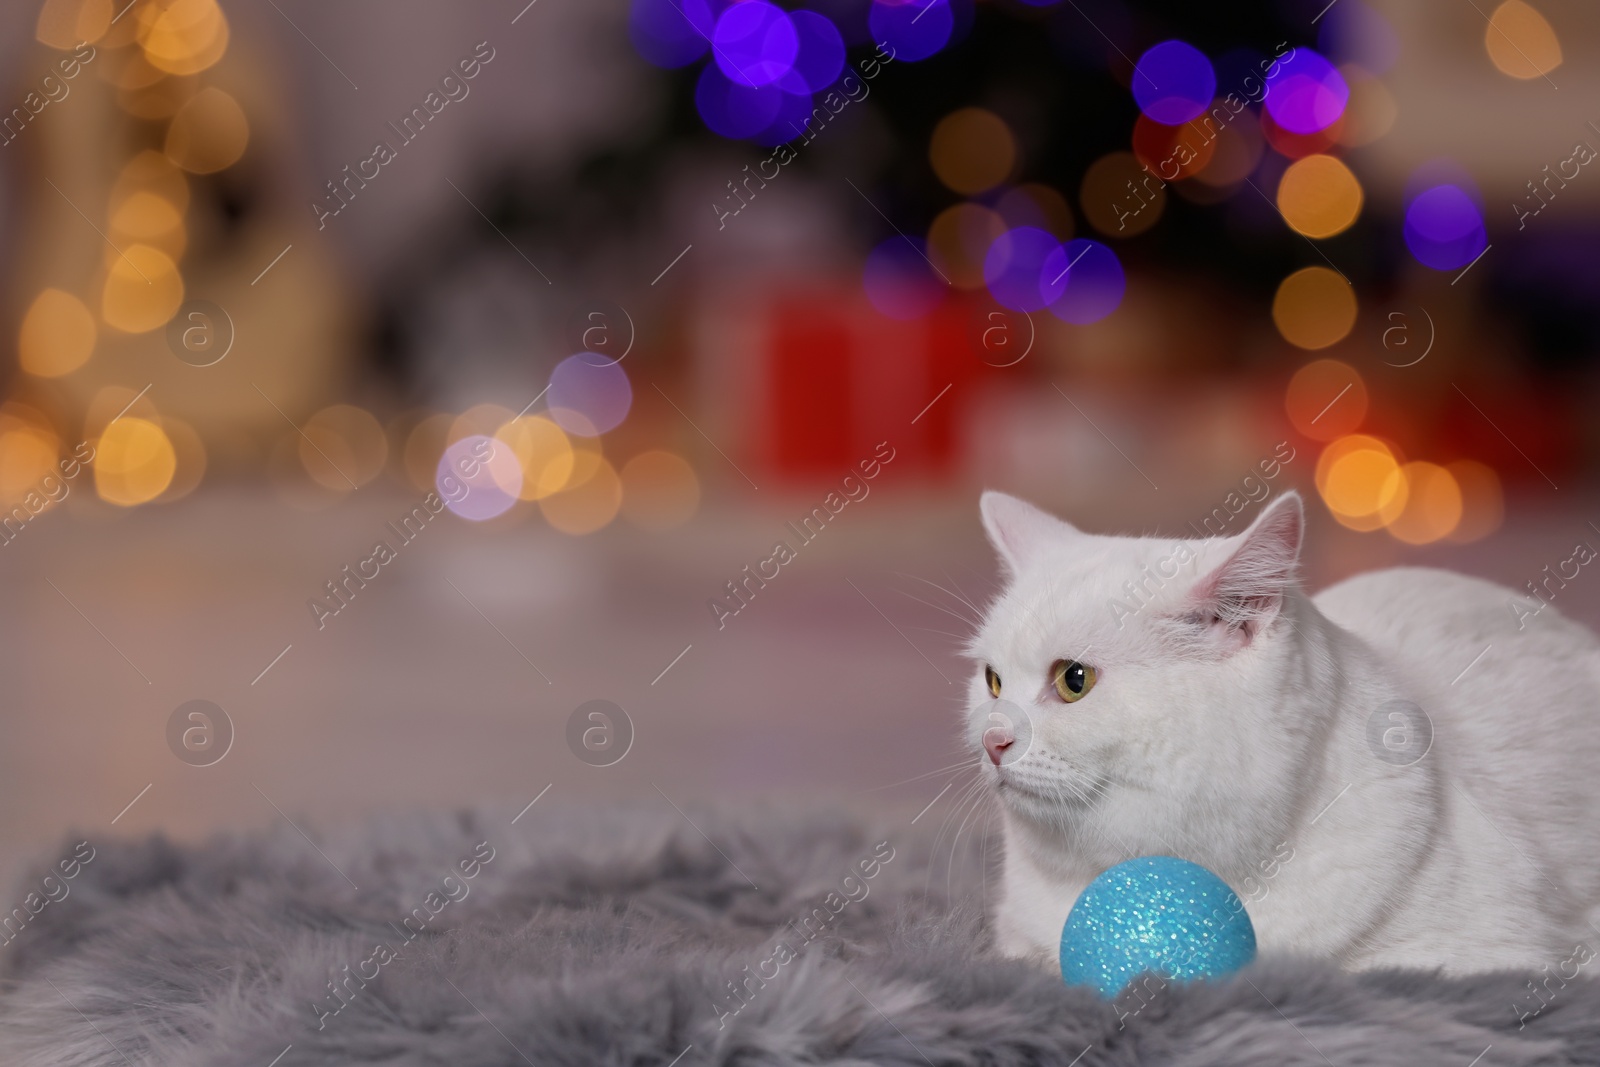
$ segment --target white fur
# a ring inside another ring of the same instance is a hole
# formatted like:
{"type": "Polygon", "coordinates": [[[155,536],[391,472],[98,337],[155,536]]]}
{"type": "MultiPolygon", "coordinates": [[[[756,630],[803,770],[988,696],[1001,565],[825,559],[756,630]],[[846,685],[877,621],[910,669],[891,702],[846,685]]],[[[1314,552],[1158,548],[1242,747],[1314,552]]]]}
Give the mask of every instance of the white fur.
{"type": "Polygon", "coordinates": [[[1453,972],[1570,962],[1577,946],[1600,945],[1600,754],[1600,645],[1589,631],[1547,607],[1519,630],[1510,589],[1434,569],[1391,569],[1350,578],[1313,598],[1300,591],[1295,573],[1304,519],[1295,493],[1274,501],[1249,530],[1233,538],[1191,541],[1088,535],[1016,499],[990,492],[982,500],[984,523],[1011,575],[976,636],[967,737],[980,754],[990,700],[982,665],[991,664],[1033,728],[1016,730],[1021,757],[981,768],[1002,801],[1006,868],[994,919],[1002,950],[1054,967],[1066,914],[1087,882],[1115,862],[1142,855],[1178,855],[1209,867],[1245,897],[1262,951],[1293,950],[1332,958],[1349,967],[1438,966],[1453,972]],[[1394,699],[1415,702],[1431,719],[1434,737],[1426,756],[1407,767],[1383,760],[1368,743],[1368,718],[1394,699]],[[1050,666],[1065,657],[1097,669],[1098,682],[1082,700],[1064,704],[1051,687],[1050,666]]]}

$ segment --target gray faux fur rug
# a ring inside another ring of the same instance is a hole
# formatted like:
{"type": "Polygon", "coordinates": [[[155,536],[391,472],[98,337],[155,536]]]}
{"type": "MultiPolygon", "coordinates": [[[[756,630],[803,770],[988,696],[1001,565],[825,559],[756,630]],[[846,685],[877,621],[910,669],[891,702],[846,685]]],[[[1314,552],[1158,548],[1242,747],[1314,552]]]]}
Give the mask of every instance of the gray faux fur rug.
{"type": "Polygon", "coordinates": [[[1600,985],[1549,977],[1537,1000],[1524,974],[1448,980],[1417,972],[1346,975],[1318,962],[1267,959],[1220,984],[1165,988],[1134,1014],[990,952],[979,909],[981,865],[975,852],[935,852],[930,828],[829,817],[750,817],[737,824],[691,812],[706,838],[675,812],[589,815],[539,806],[512,825],[509,811],[391,820],[347,837],[304,838],[291,829],[181,849],[163,841],[70,843],[15,891],[19,908],[1,935],[0,1062],[8,1067],[294,1067],[348,1063],[469,1067],[710,1064],[1260,1065],[1592,1065],[1600,1062],[1600,985]]]}

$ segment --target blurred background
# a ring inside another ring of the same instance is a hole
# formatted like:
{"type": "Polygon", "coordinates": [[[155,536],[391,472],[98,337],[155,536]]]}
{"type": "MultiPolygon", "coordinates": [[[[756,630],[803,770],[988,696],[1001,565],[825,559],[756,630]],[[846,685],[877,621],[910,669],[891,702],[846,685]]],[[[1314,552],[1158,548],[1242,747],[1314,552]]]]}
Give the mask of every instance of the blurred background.
{"type": "Polygon", "coordinates": [[[1265,496],[1298,486],[1312,514],[1306,571],[1314,587],[1366,568],[1411,563],[1457,567],[1600,622],[1600,582],[1581,566],[1600,542],[1595,503],[1600,275],[1600,12],[1571,0],[1426,6],[1376,0],[1252,0],[1227,9],[1116,0],[474,0],[470,3],[165,0],[18,0],[3,11],[0,159],[6,371],[0,430],[4,851],[9,862],[65,832],[194,835],[290,817],[324,823],[395,807],[543,803],[895,805],[953,818],[965,634],[997,577],[975,513],[984,486],[1023,494],[1091,531],[1195,536],[1243,530],[1265,496]]]}

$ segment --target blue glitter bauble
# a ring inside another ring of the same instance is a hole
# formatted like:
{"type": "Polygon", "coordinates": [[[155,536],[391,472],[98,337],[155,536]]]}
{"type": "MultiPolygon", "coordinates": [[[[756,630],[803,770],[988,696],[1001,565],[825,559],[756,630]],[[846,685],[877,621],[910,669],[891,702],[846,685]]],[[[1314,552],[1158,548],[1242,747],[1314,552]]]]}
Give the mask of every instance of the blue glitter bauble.
{"type": "Polygon", "coordinates": [[[1222,879],[1200,865],[1170,856],[1141,857],[1116,864],[1095,878],[1077,899],[1064,925],[1060,945],[1061,973],[1068,984],[1092,986],[1108,999],[1114,997],[1136,976],[1150,970],[1180,981],[1225,975],[1248,964],[1256,954],[1255,933],[1242,901],[1222,879]]]}

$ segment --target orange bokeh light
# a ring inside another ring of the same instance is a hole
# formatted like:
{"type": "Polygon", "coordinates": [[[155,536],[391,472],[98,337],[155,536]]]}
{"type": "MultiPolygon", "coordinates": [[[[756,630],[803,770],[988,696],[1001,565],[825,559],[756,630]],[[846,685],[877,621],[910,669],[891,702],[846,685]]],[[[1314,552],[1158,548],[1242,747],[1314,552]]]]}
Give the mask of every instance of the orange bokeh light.
{"type": "Polygon", "coordinates": [[[1319,358],[1300,368],[1291,379],[1286,391],[1285,407],[1292,423],[1299,432],[1315,440],[1329,441],[1353,432],[1360,426],[1368,411],[1368,393],[1362,377],[1355,368],[1339,360],[1319,358]]]}

